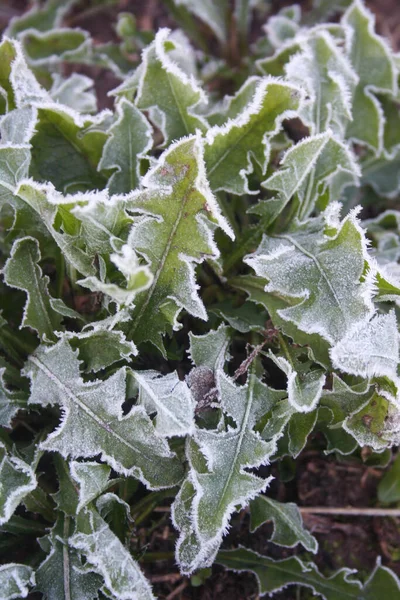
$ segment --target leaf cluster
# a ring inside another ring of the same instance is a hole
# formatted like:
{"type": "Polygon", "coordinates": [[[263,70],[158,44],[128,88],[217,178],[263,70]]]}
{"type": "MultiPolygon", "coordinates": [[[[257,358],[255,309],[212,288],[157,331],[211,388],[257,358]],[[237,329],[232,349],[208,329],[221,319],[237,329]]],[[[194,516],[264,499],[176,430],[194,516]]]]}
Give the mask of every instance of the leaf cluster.
{"type": "MultiPolygon", "coordinates": [[[[26,598],[32,589],[47,599],[150,600],[156,596],[141,566],[144,551],[133,543],[139,525],[159,503],[171,499],[171,520],[177,532],[175,558],[182,574],[191,575],[217,562],[232,570],[255,572],[261,596],[297,583],[326,600],[400,598],[400,581],[379,562],[367,578],[346,569],[322,575],[310,557],[318,551],[318,541],[305,529],[297,505],[278,502],[270,491],[272,464],[300,454],[313,434],[318,433],[324,453],[357,459],[362,448],[382,467],[400,443],[399,315],[400,299],[400,213],[395,206],[400,194],[399,57],[375,31],[374,18],[362,1],[314,2],[314,10],[303,15],[297,4],[269,17],[259,39],[249,44],[252,17],[267,18],[256,0],[168,0],[162,4],[176,28],[141,32],[133,16],[125,12],[117,18],[118,43],[96,44],[86,31],[68,25],[80,3],[46,0],[10,22],[0,45],[0,524],[3,550],[12,553],[23,537],[32,539],[32,553],[0,566],[0,598],[26,598]],[[275,525],[271,541],[289,549],[301,544],[303,552],[278,561],[247,548],[221,549],[234,512],[249,511],[251,532],[269,520],[275,525]],[[120,83],[109,92],[113,107],[99,111],[93,80],[81,74],[65,75],[67,63],[110,70],[120,83]]],[[[379,486],[379,501],[390,504],[399,500],[398,458],[379,486]]]]}

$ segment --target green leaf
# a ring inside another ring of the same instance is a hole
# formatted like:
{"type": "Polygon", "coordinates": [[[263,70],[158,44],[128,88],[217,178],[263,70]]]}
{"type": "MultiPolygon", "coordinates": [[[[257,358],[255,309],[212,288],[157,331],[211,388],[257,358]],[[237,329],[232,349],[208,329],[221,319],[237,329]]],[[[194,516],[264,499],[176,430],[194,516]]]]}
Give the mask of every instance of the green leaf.
{"type": "Polygon", "coordinates": [[[129,599],[154,600],[150,585],[145,578],[127,549],[110,529],[96,510],[83,509],[78,516],[76,531],[70,541],[72,546],[85,556],[87,563],[87,569],[101,575],[104,579],[103,593],[119,600],[129,599]]]}
{"type": "Polygon", "coordinates": [[[152,414],[157,413],[154,423],[156,434],[163,437],[182,436],[192,433],[194,428],[194,402],[186,382],[180,381],[176,372],[161,376],[157,371],[131,371],[132,375],[138,386],[138,404],[144,407],[148,414],[152,414]]]}
{"type": "Polygon", "coordinates": [[[262,78],[255,89],[254,94],[238,116],[221,126],[216,125],[206,133],[205,158],[210,185],[214,192],[221,190],[238,195],[257,192],[249,190],[248,175],[254,171],[253,161],[257,163],[264,175],[270,159],[270,139],[280,130],[282,121],[296,116],[296,112],[303,100],[303,94],[298,86],[267,78],[262,78]]]}
{"type": "Polygon", "coordinates": [[[255,574],[261,595],[274,593],[289,585],[297,584],[311,589],[313,593],[319,595],[325,600],[342,600],[346,598],[357,600],[372,600],[376,598],[375,594],[388,593],[387,597],[398,598],[400,591],[399,582],[395,574],[385,567],[381,567],[379,561],[366,583],[363,585],[352,577],[353,572],[349,569],[345,568],[338,571],[329,578],[324,577],[313,563],[303,563],[299,558],[295,557],[277,561],[245,548],[241,549],[220,551],[216,561],[228,568],[239,572],[250,571],[255,574]]]}
{"type": "Polygon", "coordinates": [[[3,270],[5,282],[11,287],[25,291],[27,295],[27,300],[24,311],[21,327],[31,327],[37,331],[40,338],[48,341],[57,339],[54,332],[61,329],[61,316],[52,309],[48,288],[49,278],[43,275],[42,271],[38,264],[41,259],[40,249],[37,240],[31,237],[25,237],[15,241],[8,259],[3,270]]]}
{"type": "Polygon", "coordinates": [[[80,358],[85,365],[85,371],[97,373],[113,364],[122,360],[129,361],[131,357],[137,354],[137,350],[134,344],[126,340],[124,334],[120,331],[107,330],[97,327],[93,329],[88,329],[76,334],[66,332],[66,338],[73,349],[78,349],[80,358]]]}
{"type": "Polygon", "coordinates": [[[154,42],[143,52],[143,62],[140,68],[136,106],[142,110],[148,110],[150,119],[162,132],[165,144],[192,133],[198,129],[203,132],[207,127],[205,119],[195,114],[196,106],[201,103],[207,103],[206,95],[197,83],[192,75],[188,76],[183,69],[170,59],[169,53],[176,49],[184,52],[183,48],[177,48],[177,39],[169,39],[170,31],[166,29],[160,29],[156,35],[154,42]]]}
{"type": "Polygon", "coordinates": [[[37,481],[32,467],[16,456],[8,453],[4,444],[0,442],[0,476],[1,481],[0,486],[0,525],[6,523],[12,516],[15,510],[26,495],[36,488],[37,481]]]}
{"type": "Polygon", "coordinates": [[[211,0],[203,0],[199,2],[196,0],[173,0],[177,7],[184,7],[204,22],[214,33],[220,42],[224,43],[227,41],[228,23],[228,18],[229,10],[227,0],[221,0],[216,3],[211,0]]]}
{"type": "Polygon", "coordinates": [[[324,232],[323,222],[318,218],[297,224],[293,231],[271,237],[265,236],[257,251],[245,259],[246,263],[253,267],[258,275],[268,280],[265,291],[285,298],[294,306],[276,311],[280,317],[295,324],[300,329],[308,334],[316,333],[331,343],[340,340],[355,323],[364,321],[372,312],[372,291],[370,283],[361,281],[365,260],[367,260],[365,236],[352,214],[341,222],[331,219],[332,213],[326,212],[324,217],[330,228],[330,235],[324,232]]]}
{"type": "Polygon", "coordinates": [[[287,547],[293,547],[301,543],[305,549],[311,552],[316,553],[318,549],[318,544],[316,539],[307,531],[304,528],[300,512],[296,504],[292,503],[287,503],[283,504],[264,495],[261,495],[251,501],[250,506],[251,521],[250,526],[251,533],[255,531],[263,524],[267,521],[272,521],[274,525],[274,531],[271,537],[271,541],[279,545],[287,547]]]}
{"type": "Polygon", "coordinates": [[[225,375],[220,371],[217,375],[217,384],[220,396],[221,408],[235,421],[235,427],[216,430],[197,429],[187,449],[188,459],[190,467],[189,477],[177,497],[173,506],[173,519],[176,526],[181,532],[176,549],[177,560],[183,573],[189,573],[212,564],[216,552],[229,523],[229,518],[237,506],[246,506],[247,502],[266,489],[271,478],[265,480],[245,470],[266,463],[276,448],[276,441],[265,442],[254,430],[255,423],[269,410],[281,393],[267,387],[252,372],[246,386],[237,386],[225,375]]]}
{"type": "Polygon", "coordinates": [[[358,79],[350,63],[327,30],[317,30],[308,36],[302,47],[302,51],[295,54],[286,65],[286,74],[290,81],[306,87],[310,99],[305,104],[301,117],[310,128],[311,133],[320,133],[330,129],[342,140],[345,134],[347,126],[352,119],[352,113],[351,98],[358,79]]]}
{"type": "Polygon", "coordinates": [[[25,598],[28,596],[30,588],[35,585],[35,574],[32,568],[26,565],[13,563],[8,563],[0,566],[0,580],[1,600],[12,600],[18,598],[25,598]]]}
{"type": "MultiPolygon", "coordinates": [[[[7,384],[7,367],[0,366],[0,427],[10,427],[12,419],[13,419],[20,409],[26,409],[27,405],[28,395],[25,390],[19,389],[10,389],[7,384]]],[[[1,359],[0,364],[2,364],[1,359]]]]}
{"type": "Polygon", "coordinates": [[[399,360],[399,351],[398,328],[395,313],[392,311],[385,315],[376,315],[371,321],[367,321],[354,325],[336,345],[331,349],[331,356],[334,367],[342,371],[363,377],[386,376],[396,379],[397,367],[399,360]]]}
{"type": "Polygon", "coordinates": [[[171,145],[162,155],[155,166],[141,182],[147,189],[130,196],[127,200],[126,209],[138,215],[144,215],[142,219],[137,219],[132,228],[128,240],[128,246],[147,260],[154,279],[149,288],[137,296],[136,305],[129,328],[129,335],[137,344],[149,340],[163,352],[162,333],[180,328],[176,319],[183,308],[195,317],[207,320],[206,310],[197,292],[194,270],[195,265],[207,258],[218,258],[219,252],[213,240],[213,232],[217,224],[232,237],[229,226],[221,215],[216,201],[209,188],[204,169],[202,141],[198,134],[171,145]]]}
{"type": "Polygon", "coordinates": [[[276,356],[270,350],[268,356],[287,376],[287,389],[289,402],[295,410],[304,413],[313,411],[317,405],[321,396],[322,390],[325,383],[325,374],[319,369],[313,370],[309,370],[308,365],[303,364],[297,360],[295,354],[285,345],[285,356],[276,356]]]}
{"type": "Polygon", "coordinates": [[[275,219],[293,197],[298,205],[298,213],[302,220],[313,211],[319,198],[323,198],[324,206],[329,203],[330,199],[339,199],[343,188],[349,185],[357,185],[360,171],[349,148],[328,131],[305,139],[288,150],[282,159],[280,168],[262,183],[262,187],[272,191],[277,192],[277,196],[265,202],[265,210],[270,216],[270,220],[275,219]]]}
{"type": "Polygon", "coordinates": [[[85,462],[71,461],[70,466],[70,471],[73,478],[79,485],[79,502],[77,506],[77,513],[94,500],[106,490],[109,484],[109,476],[112,469],[108,466],[103,464],[99,464],[95,462],[85,462]]]}
{"type": "Polygon", "coordinates": [[[45,600],[59,600],[64,597],[73,600],[92,600],[98,597],[97,592],[102,583],[102,579],[96,573],[86,571],[80,555],[70,544],[74,522],[69,516],[60,513],[57,520],[49,535],[40,539],[41,548],[49,554],[36,571],[37,589],[43,593],[45,600]]]}
{"type": "Polygon", "coordinates": [[[329,350],[329,344],[317,334],[312,334],[299,330],[295,324],[285,319],[280,316],[280,311],[291,306],[291,302],[283,300],[281,297],[274,296],[265,291],[268,281],[260,277],[251,275],[237,276],[229,280],[230,284],[235,288],[245,291],[249,296],[249,300],[265,307],[269,314],[274,325],[287,336],[296,343],[302,346],[309,346],[314,360],[318,362],[326,368],[330,365],[329,350]]]}
{"type": "Polygon", "coordinates": [[[357,117],[348,125],[347,136],[357,142],[371,147],[378,155],[382,151],[383,143],[384,123],[383,112],[375,93],[380,92],[396,95],[397,91],[397,71],[390,49],[384,40],[374,32],[374,18],[360,0],[356,0],[345,13],[342,20],[346,38],[346,52],[355,71],[359,78],[353,97],[353,114],[357,117]],[[365,127],[364,123],[368,123],[368,127],[365,127]]]}
{"type": "Polygon", "coordinates": [[[217,330],[210,330],[206,335],[196,335],[192,332],[189,332],[190,345],[189,356],[193,364],[197,367],[207,367],[213,371],[217,371],[219,369],[223,369],[225,362],[228,358],[228,348],[230,341],[230,329],[224,325],[220,325],[217,330]]]}
{"type": "Polygon", "coordinates": [[[97,101],[94,89],[94,81],[85,75],[78,73],[72,73],[69,77],[63,78],[59,73],[53,73],[53,83],[50,92],[52,100],[65,105],[80,113],[97,113],[97,101]]]}
{"type": "Polygon", "coordinates": [[[30,180],[21,183],[16,193],[38,216],[49,233],[63,254],[65,259],[69,263],[79,272],[87,276],[94,275],[96,271],[93,263],[94,255],[90,256],[82,247],[85,241],[80,234],[81,232],[78,219],[72,213],[65,210],[65,199],[54,188],[51,184],[42,185],[30,180]]]}
{"type": "Polygon", "coordinates": [[[98,380],[88,383],[83,383],[79,373],[79,361],[65,339],[61,339],[55,346],[49,348],[41,347],[30,357],[27,366],[27,373],[32,382],[30,403],[46,406],[58,404],[64,409],[60,426],[41,444],[41,448],[51,451],[58,451],[65,457],[93,457],[101,452],[102,459],[118,472],[130,476],[134,476],[144,482],[152,489],[170,487],[178,483],[182,476],[182,467],[164,439],[158,437],[150,420],[142,407],[138,406],[132,408],[128,415],[123,416],[122,405],[126,397],[126,369],[122,368],[105,381],[98,380]]]}
{"type": "Polygon", "coordinates": [[[51,29],[60,25],[63,17],[70,9],[77,0],[48,0],[42,5],[35,3],[32,8],[20,16],[11,20],[6,30],[5,35],[13,38],[25,30],[30,29],[36,29],[40,31],[45,31],[51,29]]]}
{"type": "Polygon", "coordinates": [[[400,455],[397,455],[389,470],[384,474],[383,478],[379,481],[378,488],[378,498],[381,503],[394,503],[400,501],[400,455]]]}
{"type": "Polygon", "coordinates": [[[66,106],[49,103],[37,106],[37,117],[36,132],[31,141],[32,145],[32,157],[30,173],[38,182],[50,182],[60,191],[66,193],[96,189],[104,189],[107,180],[97,171],[103,148],[108,136],[102,129],[110,114],[107,110],[94,117],[87,115],[81,115],[66,106]]]}
{"type": "Polygon", "coordinates": [[[117,118],[108,131],[109,137],[103,148],[103,153],[98,166],[99,171],[114,170],[107,184],[110,194],[124,194],[139,187],[140,177],[140,160],[152,147],[153,143],[151,127],[145,118],[137,108],[125,98],[121,98],[116,105],[117,118]]]}

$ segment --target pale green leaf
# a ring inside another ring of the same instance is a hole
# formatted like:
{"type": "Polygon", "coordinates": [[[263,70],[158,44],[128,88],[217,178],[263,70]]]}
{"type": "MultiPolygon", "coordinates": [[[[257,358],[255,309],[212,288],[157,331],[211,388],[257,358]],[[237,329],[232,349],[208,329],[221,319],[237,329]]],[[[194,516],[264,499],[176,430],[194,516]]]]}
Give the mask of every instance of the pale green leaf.
{"type": "Polygon", "coordinates": [[[307,217],[314,210],[317,200],[322,197],[325,206],[331,199],[338,200],[344,187],[357,184],[360,171],[351,150],[329,131],[305,139],[288,150],[282,158],[280,168],[262,183],[262,187],[278,193],[273,199],[265,202],[265,209],[272,220],[279,214],[293,197],[299,206],[298,211],[301,218],[307,217]]]}
{"type": "Polygon", "coordinates": [[[176,552],[182,572],[188,573],[211,564],[228,525],[230,516],[238,505],[243,507],[253,498],[266,489],[270,479],[265,480],[245,470],[266,463],[277,447],[275,440],[266,443],[253,429],[257,422],[270,408],[275,402],[280,393],[267,387],[252,372],[246,386],[237,386],[222,372],[217,373],[217,382],[222,410],[233,419],[236,427],[229,427],[225,430],[215,430],[197,429],[193,437],[193,441],[187,448],[190,467],[189,477],[181,494],[177,499],[173,511],[173,517],[175,524],[181,533],[176,552]],[[194,491],[193,495],[185,498],[185,494],[192,487],[194,491]],[[186,519],[181,513],[188,513],[186,519]]]}
{"type": "Polygon", "coordinates": [[[28,359],[27,372],[32,382],[30,403],[42,405],[60,405],[64,411],[59,427],[40,445],[43,449],[60,452],[64,457],[91,457],[101,454],[103,460],[119,473],[139,478],[153,489],[173,486],[182,478],[182,467],[175,455],[171,452],[166,441],[156,435],[153,425],[142,407],[138,406],[132,408],[128,415],[123,416],[122,405],[126,398],[126,371],[124,367],[104,381],[98,380],[87,383],[82,382],[79,372],[79,361],[66,340],[62,339],[55,346],[48,348],[41,347],[28,359]]]}
{"type": "MultiPolygon", "coordinates": [[[[246,263],[253,267],[258,275],[269,280],[264,290],[292,301],[294,306],[276,311],[282,319],[290,321],[307,334],[318,334],[331,343],[340,340],[356,322],[362,322],[373,313],[372,300],[372,291],[370,283],[360,281],[367,258],[365,235],[351,214],[340,223],[335,220],[331,225],[330,235],[324,233],[324,226],[318,217],[297,225],[293,231],[271,237],[265,236],[257,251],[245,259],[246,263]]],[[[326,213],[325,217],[330,225],[330,213],[326,213]]]]}
{"type": "Polygon", "coordinates": [[[163,351],[161,334],[179,328],[177,318],[183,307],[195,317],[207,320],[206,310],[197,292],[194,267],[207,258],[217,258],[219,253],[212,236],[217,224],[227,233],[232,236],[231,230],[219,210],[216,200],[212,194],[206,178],[203,159],[203,148],[201,139],[198,134],[171,145],[162,155],[152,170],[148,172],[142,183],[147,189],[127,197],[126,210],[144,217],[135,221],[128,238],[128,246],[147,260],[154,279],[146,291],[138,294],[129,329],[129,336],[138,344],[147,339],[163,351]]]}
{"type": "Polygon", "coordinates": [[[4,280],[11,287],[22,290],[27,293],[27,298],[21,327],[31,327],[37,331],[41,339],[55,340],[55,332],[61,328],[61,316],[52,309],[48,288],[49,278],[43,275],[42,271],[38,264],[41,258],[38,241],[30,236],[15,241],[8,259],[3,270],[4,280]]]}
{"type": "Polygon", "coordinates": [[[109,484],[109,477],[111,470],[110,466],[93,462],[83,462],[71,461],[70,466],[70,471],[73,478],[79,485],[79,502],[77,508],[77,513],[102,494],[109,484]]]}
{"type": "Polygon", "coordinates": [[[0,525],[6,523],[12,516],[15,510],[26,495],[36,488],[37,484],[36,478],[33,469],[29,465],[19,458],[8,453],[4,444],[0,441],[0,525]]]}
{"type": "Polygon", "coordinates": [[[69,516],[59,513],[58,519],[48,535],[39,542],[43,550],[47,552],[47,557],[39,566],[36,573],[37,589],[42,592],[45,600],[59,600],[63,598],[70,600],[93,600],[98,598],[98,590],[102,584],[102,579],[96,574],[85,569],[80,554],[70,544],[74,522],[69,516]]]}
{"type": "Polygon", "coordinates": [[[384,40],[374,32],[374,17],[360,0],[355,0],[346,12],[342,20],[346,37],[346,52],[353,67],[359,78],[358,84],[353,94],[353,113],[355,117],[347,129],[347,137],[351,138],[357,142],[368,145],[378,154],[382,151],[383,144],[384,122],[383,111],[378,100],[374,94],[380,92],[396,95],[397,91],[397,70],[390,49],[384,40]]]}
{"type": "Polygon", "coordinates": [[[212,330],[204,335],[196,335],[189,331],[190,346],[189,355],[192,362],[196,367],[207,367],[213,371],[223,368],[226,361],[229,357],[228,352],[228,348],[230,340],[230,331],[228,327],[221,324],[217,330],[212,330]]]}
{"type": "Polygon", "coordinates": [[[163,135],[165,144],[192,133],[198,130],[205,131],[207,126],[204,118],[195,114],[195,109],[198,104],[207,102],[205,93],[199,86],[192,75],[188,76],[170,57],[169,53],[175,49],[178,43],[175,39],[169,39],[170,30],[162,29],[157,32],[154,42],[143,52],[143,62],[140,72],[136,102],[137,107],[143,110],[148,110],[151,121],[160,129],[163,135]]]}
{"type": "Polygon", "coordinates": [[[99,171],[114,170],[107,185],[111,194],[124,194],[139,187],[140,177],[140,160],[153,146],[152,130],[148,122],[139,110],[125,98],[121,98],[116,105],[116,120],[108,131],[109,137],[103,148],[103,153],[98,166],[99,171]]]}
{"type": "Polygon", "coordinates": [[[213,191],[224,190],[234,194],[257,193],[249,189],[248,176],[254,169],[252,161],[256,162],[264,175],[270,158],[270,145],[269,140],[280,130],[282,121],[296,116],[296,112],[303,100],[303,94],[297,86],[269,78],[262,78],[255,89],[254,94],[240,113],[221,127],[217,125],[206,132],[205,157],[208,178],[213,191]]]}
{"type": "Polygon", "coordinates": [[[228,22],[229,6],[227,0],[221,0],[218,2],[213,2],[213,0],[173,0],[178,7],[183,6],[209,26],[219,40],[223,43],[227,41],[228,27],[228,22]]]}
{"type": "Polygon", "coordinates": [[[94,85],[94,81],[85,75],[78,73],[73,73],[67,78],[63,78],[59,73],[53,73],[53,83],[50,92],[52,100],[65,105],[80,113],[97,113],[97,101],[95,93],[93,89],[94,85]]]}
{"type": "Polygon", "coordinates": [[[251,521],[250,526],[251,533],[256,530],[267,521],[272,521],[274,525],[274,531],[271,537],[271,541],[279,545],[287,547],[293,547],[301,543],[305,549],[311,552],[316,553],[318,549],[318,544],[316,539],[304,528],[300,512],[296,504],[292,503],[281,503],[265,495],[261,495],[251,501],[250,506],[251,521]]]}
{"type": "Polygon", "coordinates": [[[35,574],[32,568],[26,565],[13,563],[7,563],[0,566],[0,600],[13,600],[19,598],[25,598],[28,596],[30,588],[35,585],[35,574]]]}
{"type": "Polygon", "coordinates": [[[161,376],[157,371],[132,371],[132,375],[137,383],[138,387],[138,400],[137,404],[143,406],[149,414],[157,413],[154,422],[155,431],[160,436],[166,437],[187,435],[193,432],[194,426],[194,402],[186,382],[180,381],[176,372],[161,376]]]}
{"type": "Polygon", "coordinates": [[[70,544],[86,557],[86,569],[99,574],[104,578],[104,585],[102,589],[106,594],[110,594],[117,600],[154,600],[150,585],[140,570],[139,566],[133,559],[128,550],[111,530],[96,510],[83,509],[78,516],[76,531],[70,540],[70,544]]]}

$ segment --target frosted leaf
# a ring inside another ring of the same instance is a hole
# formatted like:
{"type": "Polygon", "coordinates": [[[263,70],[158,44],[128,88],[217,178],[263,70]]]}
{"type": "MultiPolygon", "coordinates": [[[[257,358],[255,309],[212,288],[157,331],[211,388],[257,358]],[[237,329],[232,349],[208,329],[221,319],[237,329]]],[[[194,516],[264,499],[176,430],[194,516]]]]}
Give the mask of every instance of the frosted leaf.
{"type": "Polygon", "coordinates": [[[85,363],[85,372],[98,372],[117,362],[124,360],[129,361],[132,356],[137,354],[137,350],[135,346],[132,342],[127,341],[123,333],[117,330],[114,331],[99,327],[93,330],[89,328],[79,333],[75,334],[68,332],[64,334],[69,343],[73,349],[78,348],[80,359],[85,363]]]}
{"type": "Polygon", "coordinates": [[[41,443],[41,448],[51,451],[58,451],[66,458],[91,457],[101,454],[103,460],[109,464],[114,470],[127,476],[137,477],[153,490],[176,485],[182,477],[182,467],[176,456],[171,452],[166,441],[157,436],[152,423],[142,407],[138,406],[132,408],[128,415],[123,416],[122,406],[126,398],[126,368],[121,368],[105,381],[97,380],[85,384],[79,375],[79,362],[65,338],[61,339],[56,345],[50,348],[39,347],[35,354],[29,357],[26,371],[32,382],[30,403],[39,405],[58,404],[62,409],[62,419],[58,428],[41,443]]]}
{"type": "Polygon", "coordinates": [[[324,196],[324,202],[328,203],[330,199],[339,199],[343,188],[351,184],[357,185],[360,174],[360,170],[350,149],[331,133],[331,130],[321,134],[306,138],[288,150],[282,158],[280,168],[261,184],[263,188],[277,192],[277,196],[265,202],[265,207],[272,221],[294,196],[299,206],[298,212],[302,219],[307,216],[314,210],[317,199],[324,196]]]}
{"type": "Polygon", "coordinates": [[[224,325],[220,325],[218,329],[209,331],[207,334],[198,336],[189,331],[190,344],[189,355],[192,361],[196,367],[207,367],[214,372],[224,367],[225,361],[229,359],[228,351],[228,347],[230,340],[230,329],[224,325]]]}
{"type": "Polygon", "coordinates": [[[352,215],[348,215],[335,229],[335,233],[330,236],[324,234],[323,223],[317,218],[298,225],[293,231],[271,237],[265,236],[257,251],[245,259],[246,263],[253,267],[258,275],[267,279],[266,292],[282,296],[290,301],[293,306],[276,311],[280,317],[295,324],[301,330],[309,334],[316,333],[331,343],[338,342],[356,322],[362,322],[373,314],[372,297],[372,287],[368,282],[362,283],[361,279],[367,257],[365,235],[352,215]]]}
{"type": "Polygon", "coordinates": [[[97,101],[95,93],[93,89],[94,85],[94,81],[85,75],[78,73],[72,73],[68,78],[64,78],[58,73],[53,73],[53,83],[49,93],[54,101],[65,105],[81,113],[97,113],[97,101]]]}
{"type": "Polygon", "coordinates": [[[206,131],[207,123],[203,117],[195,115],[195,107],[200,103],[208,103],[205,93],[199,86],[192,75],[188,76],[170,57],[169,53],[179,46],[178,40],[170,38],[170,30],[161,28],[157,33],[154,42],[143,51],[143,62],[140,70],[136,101],[137,107],[143,110],[148,110],[151,121],[161,130],[166,144],[199,130],[206,131]]]}
{"type": "Polygon", "coordinates": [[[244,506],[268,486],[270,478],[264,480],[246,470],[267,463],[269,458],[276,450],[276,441],[265,442],[253,429],[256,423],[270,408],[281,393],[270,389],[253,374],[249,375],[249,380],[245,386],[237,386],[219,370],[217,374],[217,382],[222,410],[234,420],[235,426],[217,430],[196,429],[193,440],[188,443],[187,449],[190,471],[182,492],[173,507],[173,519],[176,526],[181,532],[176,551],[178,562],[183,573],[189,573],[212,563],[216,551],[228,526],[230,516],[238,505],[244,506]],[[188,515],[185,519],[181,510],[185,510],[188,515]],[[190,487],[194,490],[193,494],[189,494],[190,487]],[[181,494],[187,494],[186,500],[181,494]]]}
{"type": "Polygon", "coordinates": [[[346,53],[360,79],[353,95],[353,113],[356,117],[349,125],[347,129],[347,137],[351,138],[357,142],[368,145],[379,155],[382,149],[383,143],[384,120],[383,111],[378,100],[374,94],[380,92],[396,95],[397,91],[397,70],[390,49],[384,40],[374,32],[374,17],[360,0],[355,0],[343,16],[342,22],[346,38],[346,53]],[[364,127],[367,122],[369,127],[364,127]]]}
{"type": "Polygon", "coordinates": [[[45,600],[59,600],[64,597],[73,600],[93,600],[98,598],[98,591],[102,584],[102,579],[98,574],[88,571],[84,566],[81,555],[69,544],[74,528],[74,521],[59,511],[57,521],[50,531],[49,535],[39,540],[40,547],[47,553],[47,557],[39,566],[36,573],[37,589],[44,594],[45,600]]]}
{"type": "Polygon", "coordinates": [[[23,498],[36,488],[37,481],[32,467],[16,456],[8,453],[4,444],[0,441],[0,525],[6,523],[11,517],[23,498]]]}
{"type": "Polygon", "coordinates": [[[317,29],[311,33],[301,47],[302,51],[296,54],[290,59],[285,68],[286,74],[289,80],[306,87],[310,99],[305,104],[301,116],[310,127],[312,133],[319,133],[330,129],[341,138],[344,137],[347,125],[352,119],[352,94],[358,81],[358,78],[349,61],[339,48],[330,34],[326,31],[317,29]]]}
{"type": "Polygon", "coordinates": [[[7,563],[0,566],[0,586],[1,600],[13,600],[19,598],[25,598],[28,596],[30,588],[35,585],[35,574],[32,568],[26,565],[13,563],[7,563]]]}
{"type": "Polygon", "coordinates": [[[269,356],[275,363],[287,376],[287,389],[289,402],[296,411],[303,412],[310,412],[314,410],[319,401],[325,381],[325,374],[320,370],[305,370],[300,363],[296,364],[292,357],[291,361],[281,356],[275,356],[270,350],[269,356]]]}
{"type": "Polygon", "coordinates": [[[77,513],[100,495],[102,494],[109,484],[109,477],[111,470],[109,466],[93,462],[83,462],[71,461],[70,466],[71,475],[79,485],[79,502],[77,508],[77,513]]]}
{"type": "Polygon", "coordinates": [[[140,159],[153,147],[152,130],[148,122],[139,110],[125,98],[121,98],[116,105],[116,119],[109,130],[109,137],[103,148],[103,153],[97,169],[102,170],[114,170],[113,174],[109,178],[107,186],[111,194],[124,194],[139,187],[140,177],[140,159]]]}
{"type": "Polygon", "coordinates": [[[377,376],[386,376],[396,378],[397,367],[399,362],[399,343],[396,317],[393,310],[389,314],[376,316],[370,321],[361,322],[352,327],[345,335],[331,350],[331,357],[334,367],[348,373],[369,378],[377,376]]]}
{"type": "MultiPolygon", "coordinates": [[[[17,389],[11,390],[7,385],[7,381],[5,376],[7,371],[6,367],[0,366],[0,426],[3,427],[10,427],[12,419],[20,409],[26,409],[27,405],[27,395],[24,391],[17,389]]],[[[3,363],[0,360],[0,365],[3,363]]]]}
{"type": "Polygon", "coordinates": [[[25,291],[27,296],[21,327],[31,327],[37,331],[41,339],[55,340],[55,331],[61,329],[61,316],[53,310],[48,289],[49,277],[44,276],[38,264],[41,258],[38,241],[30,236],[18,239],[14,242],[11,252],[2,272],[7,285],[25,291]]]}
{"type": "Polygon", "coordinates": [[[96,510],[83,509],[78,516],[76,532],[70,539],[70,544],[85,556],[87,568],[101,575],[104,579],[103,591],[111,593],[116,600],[154,600],[150,585],[145,578],[136,562],[132,557],[127,549],[109,527],[96,510]]]}
{"type": "Polygon", "coordinates": [[[167,437],[176,436],[181,436],[192,433],[194,426],[194,404],[187,383],[179,380],[176,372],[161,376],[157,371],[132,371],[132,374],[138,385],[138,404],[143,406],[149,414],[157,413],[154,423],[156,433],[161,436],[167,437]]]}
{"type": "Polygon", "coordinates": [[[161,156],[153,169],[148,172],[142,182],[146,189],[126,197],[126,207],[128,211],[140,216],[133,225],[128,238],[128,245],[148,262],[153,278],[151,286],[137,297],[128,335],[138,344],[148,339],[163,352],[162,333],[179,328],[177,317],[183,308],[196,317],[207,320],[207,313],[198,293],[194,270],[195,266],[207,258],[216,258],[220,255],[213,238],[215,226],[220,226],[228,235],[233,236],[229,226],[222,215],[209,187],[204,168],[202,140],[198,134],[173,143],[161,156]]]}
{"type": "Polygon", "coordinates": [[[301,543],[305,549],[311,552],[316,553],[318,549],[318,542],[303,526],[301,514],[296,504],[292,503],[280,503],[265,495],[261,495],[251,501],[250,506],[251,521],[250,526],[251,533],[255,531],[263,524],[267,521],[273,520],[274,530],[271,541],[279,545],[287,547],[293,547],[301,543]]]}
{"type": "Polygon", "coordinates": [[[270,139],[280,130],[282,121],[297,115],[296,111],[303,102],[303,93],[297,86],[269,78],[262,78],[255,89],[253,95],[240,113],[233,119],[228,120],[223,126],[216,125],[206,133],[205,142],[205,158],[207,173],[211,188],[215,191],[223,190],[238,195],[257,192],[249,190],[248,175],[253,172],[252,159],[259,165],[261,172],[265,175],[270,156],[270,139]]]}

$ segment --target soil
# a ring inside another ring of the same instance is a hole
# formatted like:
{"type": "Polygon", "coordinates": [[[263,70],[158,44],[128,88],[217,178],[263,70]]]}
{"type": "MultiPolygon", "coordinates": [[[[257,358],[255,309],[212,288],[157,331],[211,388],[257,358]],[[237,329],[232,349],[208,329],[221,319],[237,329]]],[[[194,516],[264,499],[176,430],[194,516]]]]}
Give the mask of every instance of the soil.
{"type": "MultiPolygon", "coordinates": [[[[276,476],[268,493],[281,501],[296,501],[300,506],[355,507],[369,507],[377,504],[377,486],[383,473],[379,468],[366,466],[362,460],[325,456],[321,439],[316,436],[310,440],[306,448],[297,460],[292,480],[284,484],[277,467],[273,465],[262,473],[276,476]]],[[[234,574],[214,565],[211,576],[205,578],[204,584],[194,588],[195,581],[181,576],[172,558],[148,562],[151,552],[172,554],[177,537],[170,520],[170,505],[166,502],[133,530],[132,549],[137,554],[159,600],[255,600],[259,597],[255,578],[249,574],[234,574]]],[[[362,577],[372,570],[378,556],[382,556],[382,562],[400,575],[400,521],[390,518],[378,518],[308,515],[303,518],[306,525],[318,540],[320,549],[314,560],[325,576],[344,566],[359,570],[362,577]]],[[[165,26],[174,27],[174,23],[160,0],[119,0],[112,6],[106,6],[96,11],[89,11],[90,2],[81,2],[69,18],[69,24],[87,29],[98,43],[116,40],[114,26],[116,16],[120,11],[134,12],[139,29],[148,30],[165,26]]],[[[311,557],[300,549],[284,549],[269,542],[273,527],[268,522],[253,534],[249,534],[249,517],[247,509],[233,516],[230,531],[223,543],[223,548],[233,548],[241,544],[277,559],[296,554],[307,559],[311,557]]],[[[366,0],[376,17],[378,31],[389,39],[393,49],[400,51],[400,0],[366,0]]],[[[88,74],[95,80],[100,108],[113,105],[106,92],[119,83],[107,70],[69,65],[65,72],[77,71],[88,74]]],[[[0,0],[0,32],[4,29],[11,18],[22,14],[29,6],[28,0],[0,0]]],[[[305,600],[312,597],[307,590],[297,590],[292,587],[273,597],[277,600],[305,600]]],[[[273,13],[294,1],[272,0],[273,13]]],[[[259,34],[262,23],[255,23],[253,28],[255,37],[259,34]]],[[[300,2],[306,10],[310,4],[310,0],[300,2]]],[[[39,594],[31,594],[31,600],[40,598],[39,594]]]]}

